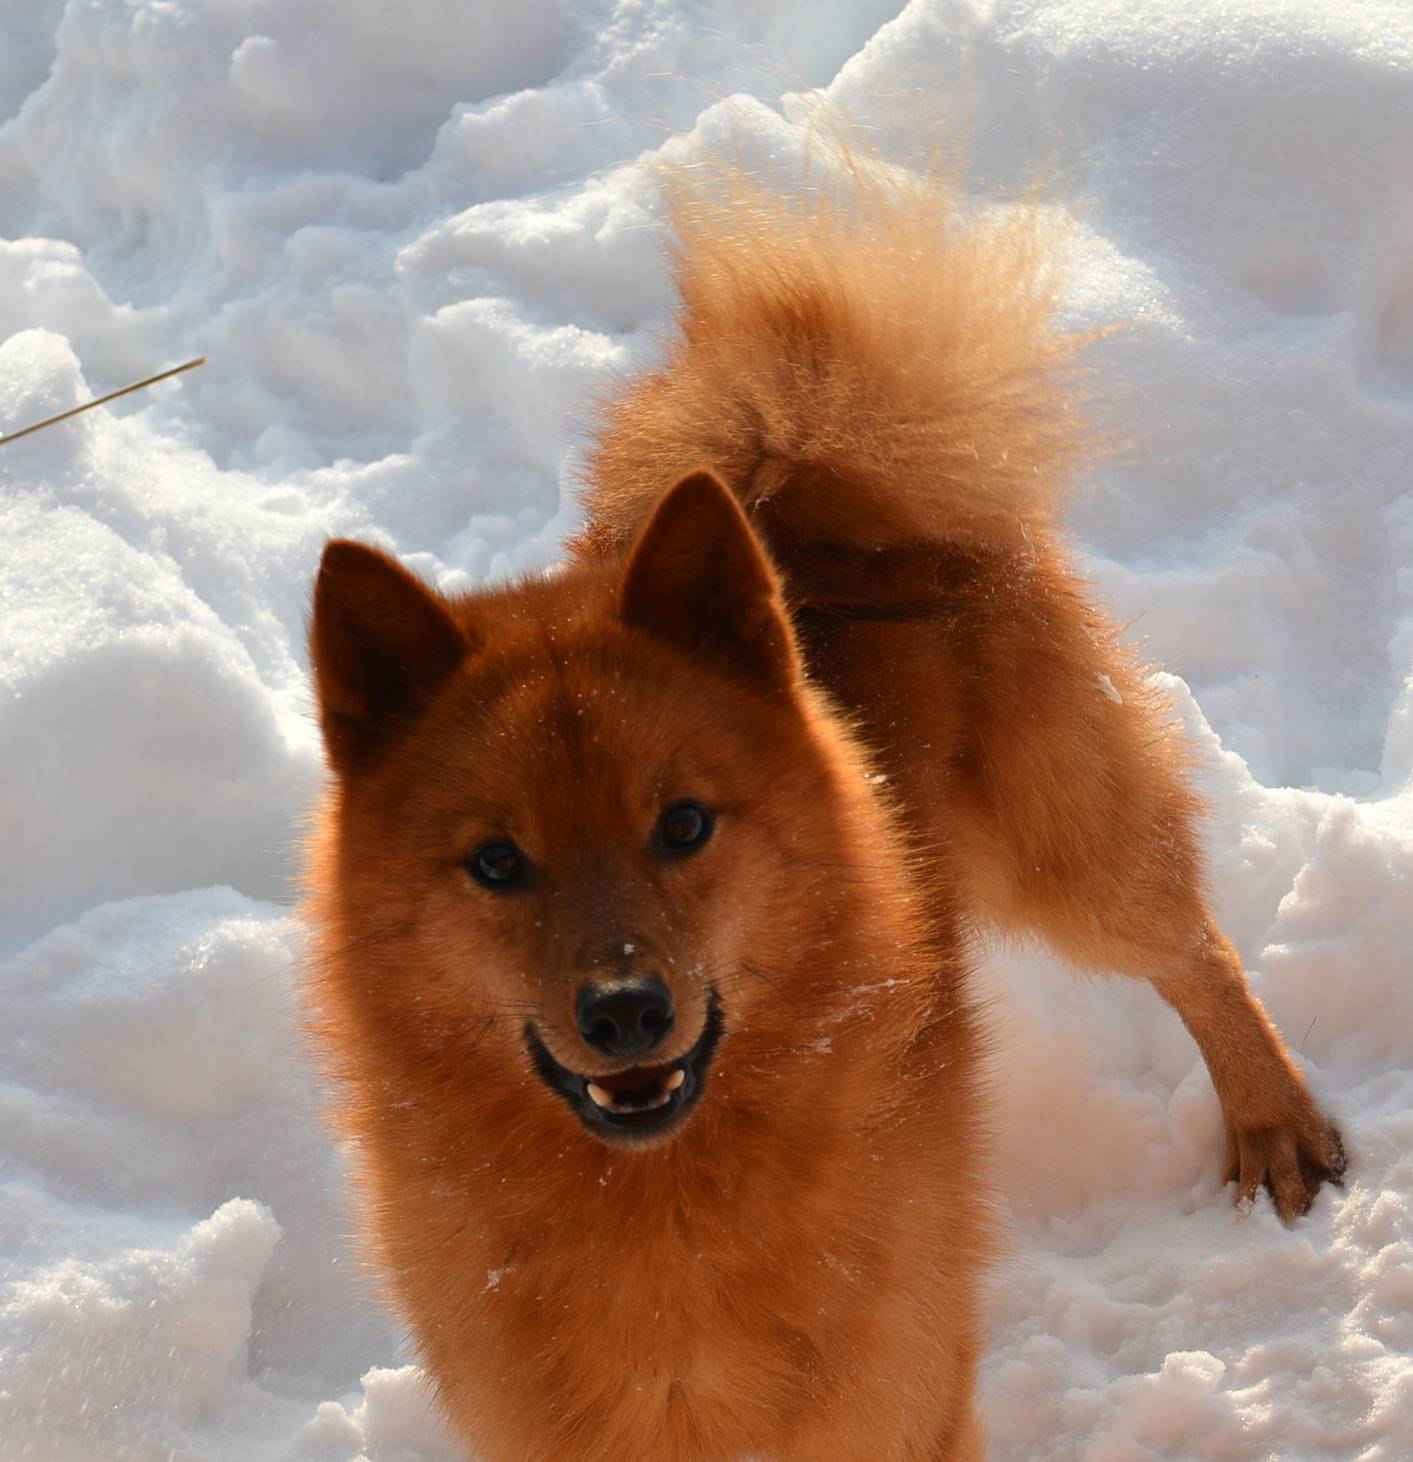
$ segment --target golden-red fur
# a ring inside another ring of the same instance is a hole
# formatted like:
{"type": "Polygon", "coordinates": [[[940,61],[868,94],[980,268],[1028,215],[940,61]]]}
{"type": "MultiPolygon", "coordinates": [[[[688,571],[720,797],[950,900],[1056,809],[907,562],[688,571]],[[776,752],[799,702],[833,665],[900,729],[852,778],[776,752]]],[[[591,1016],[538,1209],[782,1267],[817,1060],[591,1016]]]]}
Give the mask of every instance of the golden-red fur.
{"type": "Polygon", "coordinates": [[[1066,403],[1076,346],[1051,323],[1053,245],[1037,210],[975,218],[949,190],[853,157],[803,196],[721,164],[671,179],[682,309],[663,364],[610,402],[592,462],[588,526],[560,574],[445,601],[374,549],[331,544],[316,589],[312,655],[334,781],[310,861],[316,946],[308,997],[359,1158],[373,1252],[454,1425],[480,1456],[522,1462],[698,1462],[980,1458],[972,1404],[980,1277],[990,1246],[978,1029],[965,988],[965,931],[974,920],[1037,931],[1080,964],[1145,976],[1179,1011],[1206,1056],[1227,1117],[1230,1173],[1247,1196],[1266,1183],[1284,1216],[1299,1214],[1344,1158],[1205,907],[1194,823],[1199,811],[1166,710],[1074,575],[1053,519],[1058,493],[1087,441],[1066,403]],[[643,1150],[603,1146],[533,1070],[525,1030],[574,1072],[610,1071],[577,1034],[572,1001],[585,981],[649,970],[670,984],[680,1017],[667,1057],[693,1046],[717,991],[726,1031],[698,1107],[669,1139],[643,1150]],[[687,796],[717,810],[716,832],[692,858],[665,862],[650,836],[662,806],[687,796]],[[534,861],[533,883],[509,895],[476,886],[464,862],[487,838],[512,838],[534,861]]]}

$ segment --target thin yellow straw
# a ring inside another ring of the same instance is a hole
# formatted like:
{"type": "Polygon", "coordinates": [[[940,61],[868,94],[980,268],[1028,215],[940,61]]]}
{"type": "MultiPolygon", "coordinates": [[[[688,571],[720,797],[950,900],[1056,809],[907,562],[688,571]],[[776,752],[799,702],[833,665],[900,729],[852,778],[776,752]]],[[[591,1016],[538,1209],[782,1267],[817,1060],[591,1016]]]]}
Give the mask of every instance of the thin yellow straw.
{"type": "Polygon", "coordinates": [[[206,358],[200,357],[185,363],[13,432],[0,437],[0,445],[8,444],[34,432],[63,421],[123,396],[204,364],[206,358]]]}

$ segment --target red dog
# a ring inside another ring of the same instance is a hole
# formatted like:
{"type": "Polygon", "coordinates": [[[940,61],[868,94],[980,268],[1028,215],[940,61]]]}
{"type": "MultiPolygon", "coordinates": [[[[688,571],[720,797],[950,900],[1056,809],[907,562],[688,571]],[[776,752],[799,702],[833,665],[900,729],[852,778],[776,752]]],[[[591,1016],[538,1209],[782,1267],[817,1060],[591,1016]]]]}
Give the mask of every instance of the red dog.
{"type": "Polygon", "coordinates": [[[1075,576],[1054,519],[1057,490],[1085,448],[1084,426],[1065,406],[1077,345],[1050,321],[1052,242],[1034,211],[969,218],[946,188],[854,161],[837,187],[801,198],[728,167],[683,171],[672,184],[681,310],[665,363],[611,402],[593,460],[589,524],[562,573],[447,601],[373,548],[334,542],[316,587],[311,649],[333,784],[312,856],[313,911],[319,933],[309,995],[361,1161],[373,1250],[452,1421],[477,1455],[516,1462],[710,1462],[980,1458],[973,1406],[979,1280],[991,1243],[977,1021],[966,990],[965,930],[976,919],[1037,932],[1078,964],[1147,977],[1180,1014],[1204,1053],[1227,1117],[1228,1171],[1244,1197],[1265,1185],[1290,1219],[1345,1159],[1204,904],[1197,813],[1168,711],[1075,576]]]}

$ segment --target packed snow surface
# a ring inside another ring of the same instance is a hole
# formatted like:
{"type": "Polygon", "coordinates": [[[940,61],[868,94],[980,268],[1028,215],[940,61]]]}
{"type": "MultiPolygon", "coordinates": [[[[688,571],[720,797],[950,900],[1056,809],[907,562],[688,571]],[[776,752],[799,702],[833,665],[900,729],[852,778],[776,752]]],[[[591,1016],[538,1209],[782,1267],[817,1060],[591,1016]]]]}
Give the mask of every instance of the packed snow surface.
{"type": "Polygon", "coordinates": [[[1244,1218],[1217,1184],[1223,1144],[1215,1095],[1185,1031],[1145,986],[1077,980],[1042,951],[996,952],[980,972],[995,1021],[1000,1178],[1015,1248],[995,1287],[981,1400],[996,1459],[1405,1459],[1413,1454],[1413,301],[1413,14],[1405,0],[779,0],[524,0],[505,6],[439,0],[14,0],[0,8],[0,433],[199,353],[203,370],[0,451],[0,1462],[428,1462],[454,1455],[348,1242],[348,1202],[292,1013],[300,930],[290,911],[302,821],[322,774],[303,673],[307,592],[323,538],[346,533],[384,544],[447,589],[550,565],[575,521],[575,455],[593,392],[650,354],[670,302],[646,157],[680,129],[798,149],[802,93],[816,87],[904,153],[930,118],[970,130],[979,186],[999,199],[1039,168],[1087,241],[1066,309],[1077,327],[1136,321],[1098,350],[1099,386],[1129,445],[1101,471],[1073,518],[1091,577],[1165,671],[1206,759],[1215,899],[1258,990],[1348,1136],[1349,1182],[1287,1231],[1263,1200],[1244,1218]]]}

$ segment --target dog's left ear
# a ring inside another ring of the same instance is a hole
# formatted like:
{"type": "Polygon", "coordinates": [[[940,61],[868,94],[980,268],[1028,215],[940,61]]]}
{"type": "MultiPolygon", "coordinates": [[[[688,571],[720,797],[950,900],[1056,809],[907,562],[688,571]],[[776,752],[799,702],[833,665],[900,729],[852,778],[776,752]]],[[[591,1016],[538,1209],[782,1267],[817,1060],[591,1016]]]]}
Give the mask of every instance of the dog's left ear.
{"type": "Polygon", "coordinates": [[[800,675],[800,660],[782,601],[778,579],[732,493],[712,474],[702,470],[685,478],[663,496],[631,551],[621,596],[621,618],[688,654],[709,657],[772,687],[793,686],[800,675]]]}

